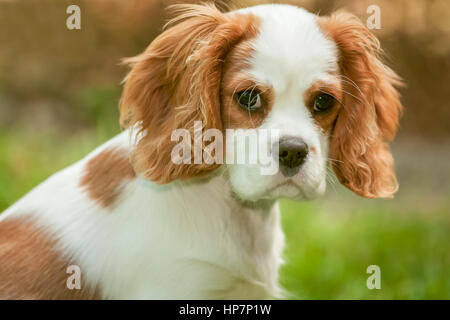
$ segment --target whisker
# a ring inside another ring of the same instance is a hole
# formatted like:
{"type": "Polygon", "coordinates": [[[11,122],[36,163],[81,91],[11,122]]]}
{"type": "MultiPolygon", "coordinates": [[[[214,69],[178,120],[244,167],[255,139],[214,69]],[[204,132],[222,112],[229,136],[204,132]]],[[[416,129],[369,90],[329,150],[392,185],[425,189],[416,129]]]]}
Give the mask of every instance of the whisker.
{"type": "Polygon", "coordinates": [[[327,160],[333,162],[333,161],[336,162],[345,163],[343,161],[331,158],[328,157],[327,160]]]}
{"type": "MultiPolygon", "coordinates": [[[[360,102],[362,102],[362,100],[357,96],[356,96],[353,94],[343,89],[342,88],[342,92],[346,94],[351,96],[360,102]]],[[[333,95],[332,96],[342,105],[344,105],[343,101],[340,101],[338,98],[333,95]]],[[[328,88],[332,89],[331,87],[324,85],[323,88],[328,88]]],[[[328,94],[330,94],[331,93],[320,90],[322,92],[328,94]]]]}
{"type": "MultiPolygon", "coordinates": [[[[249,109],[248,112],[252,126],[253,127],[255,127],[255,125],[253,121],[251,112],[249,109]]],[[[251,89],[250,95],[251,94],[252,94],[255,89],[256,89],[257,85],[258,84],[254,84],[251,89]]]]}
{"type": "Polygon", "coordinates": [[[334,173],[330,167],[328,166],[327,165],[326,172],[326,177],[328,182],[330,182],[331,188],[332,186],[334,192],[337,193],[337,191],[336,187],[338,184],[338,182],[334,173]]]}
{"type": "Polygon", "coordinates": [[[362,98],[361,100],[359,97],[358,97],[345,90],[343,90],[343,92],[353,97],[359,101],[362,102],[362,100],[367,101],[367,99],[365,95],[361,89],[353,80],[348,77],[344,75],[339,75],[339,76],[343,82],[350,84],[353,87],[358,91],[362,98]]]}
{"type": "Polygon", "coordinates": [[[337,75],[342,78],[341,79],[347,83],[350,83],[354,88],[358,90],[361,95],[364,96],[364,94],[358,85],[350,78],[344,75],[337,75]]]}

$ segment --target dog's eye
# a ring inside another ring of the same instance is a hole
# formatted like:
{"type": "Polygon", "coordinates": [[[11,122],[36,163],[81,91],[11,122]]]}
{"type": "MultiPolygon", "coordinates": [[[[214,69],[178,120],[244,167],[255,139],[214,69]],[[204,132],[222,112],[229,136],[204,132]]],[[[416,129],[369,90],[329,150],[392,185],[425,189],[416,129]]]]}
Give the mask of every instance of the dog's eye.
{"type": "Polygon", "coordinates": [[[259,91],[255,90],[245,90],[247,91],[243,91],[236,94],[236,99],[240,107],[244,108],[246,110],[251,111],[255,111],[259,110],[262,106],[261,95],[259,91]]]}
{"type": "Polygon", "coordinates": [[[313,107],[315,112],[322,112],[327,110],[331,108],[335,103],[335,99],[334,97],[330,95],[325,93],[321,93],[315,97],[313,107]]]}

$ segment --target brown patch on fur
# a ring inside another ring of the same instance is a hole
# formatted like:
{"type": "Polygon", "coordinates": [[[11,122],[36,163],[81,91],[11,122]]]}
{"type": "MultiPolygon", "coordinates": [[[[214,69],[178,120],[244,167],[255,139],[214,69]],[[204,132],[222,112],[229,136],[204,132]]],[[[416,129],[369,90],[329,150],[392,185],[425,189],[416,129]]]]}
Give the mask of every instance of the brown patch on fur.
{"type": "MultiPolygon", "coordinates": [[[[71,274],[66,273],[68,266],[74,264],[55,249],[56,241],[52,237],[41,230],[35,225],[22,219],[9,219],[0,222],[0,299],[100,299],[99,290],[93,290],[82,284],[80,290],[75,289],[71,290],[67,288],[67,280],[71,274]]],[[[80,277],[83,279],[83,272],[80,277]]]]}
{"type": "Polygon", "coordinates": [[[250,75],[246,71],[249,67],[249,59],[253,52],[250,41],[245,41],[236,46],[230,53],[225,63],[222,84],[222,118],[225,128],[255,128],[259,126],[268,115],[273,104],[274,96],[273,89],[265,84],[255,82],[250,75]],[[262,104],[261,111],[251,112],[240,107],[236,100],[236,93],[241,92],[246,90],[258,90],[261,94],[262,104]]]}
{"type": "Polygon", "coordinates": [[[318,82],[313,83],[310,88],[305,91],[303,96],[305,104],[309,109],[314,118],[315,121],[318,126],[323,129],[324,132],[330,132],[333,127],[336,118],[340,109],[342,100],[342,89],[340,80],[335,83],[325,83],[321,81],[316,81],[318,82]],[[330,95],[334,97],[336,101],[335,105],[329,110],[322,112],[314,112],[314,100],[319,93],[325,93],[330,95]]]}
{"type": "Polygon", "coordinates": [[[331,140],[330,156],[338,161],[333,163],[334,170],[340,182],[358,194],[369,198],[382,197],[392,197],[397,190],[398,186],[394,170],[393,159],[387,144],[393,139],[398,127],[398,119],[402,109],[398,92],[395,87],[402,85],[399,77],[389,68],[382,63],[380,57],[382,53],[378,39],[353,15],[345,12],[338,12],[328,17],[319,17],[318,23],[325,34],[336,43],[340,55],[339,63],[344,93],[344,106],[339,112],[331,140]]]}
{"type": "Polygon", "coordinates": [[[173,7],[177,16],[169,24],[170,28],[157,37],[141,55],[125,60],[132,68],[126,79],[120,106],[122,126],[126,127],[138,124],[137,133],[142,135],[131,158],[134,169],[145,177],[158,183],[167,183],[176,179],[203,175],[217,168],[220,164],[176,164],[171,161],[171,151],[178,141],[171,141],[171,135],[174,129],[183,128],[189,130],[193,139],[194,121],[202,121],[204,130],[213,128],[223,130],[221,115],[221,82],[224,64],[230,50],[239,43],[254,36],[257,32],[258,21],[255,16],[248,14],[224,15],[212,5],[178,5],[173,7]]]}
{"type": "Polygon", "coordinates": [[[80,182],[80,185],[85,188],[90,198],[98,202],[103,208],[111,208],[114,204],[119,196],[123,187],[124,182],[131,180],[135,177],[135,173],[129,161],[128,152],[122,149],[111,149],[109,150],[104,150],[96,156],[88,161],[85,168],[85,173],[80,182]]]}

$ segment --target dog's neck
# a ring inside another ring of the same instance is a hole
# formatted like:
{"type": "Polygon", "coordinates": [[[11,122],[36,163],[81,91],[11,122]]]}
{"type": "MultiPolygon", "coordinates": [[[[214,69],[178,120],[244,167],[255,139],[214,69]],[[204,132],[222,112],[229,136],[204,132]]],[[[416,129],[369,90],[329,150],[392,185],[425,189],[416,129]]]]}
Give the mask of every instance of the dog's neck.
{"type": "Polygon", "coordinates": [[[188,189],[196,189],[202,195],[202,199],[206,201],[210,199],[216,199],[231,211],[243,211],[250,210],[264,215],[268,215],[277,201],[276,199],[268,199],[248,200],[240,198],[232,189],[228,177],[226,168],[222,167],[205,176],[175,181],[164,185],[158,185],[142,177],[138,178],[139,183],[150,190],[161,192],[175,192],[177,189],[183,196],[183,190],[188,189]]]}

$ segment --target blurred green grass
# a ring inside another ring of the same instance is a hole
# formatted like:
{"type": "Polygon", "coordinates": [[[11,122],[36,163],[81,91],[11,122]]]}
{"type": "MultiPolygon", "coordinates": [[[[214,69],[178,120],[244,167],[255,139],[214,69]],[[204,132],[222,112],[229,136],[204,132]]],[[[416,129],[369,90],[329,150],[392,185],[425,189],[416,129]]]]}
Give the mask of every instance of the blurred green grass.
{"type": "MultiPolygon", "coordinates": [[[[76,126],[64,123],[57,125],[44,127],[40,126],[36,127],[29,123],[19,123],[6,127],[0,127],[0,212],[10,205],[38,184],[54,173],[82,158],[96,147],[121,131],[118,122],[118,111],[117,104],[120,92],[119,86],[107,84],[91,87],[87,87],[75,93],[72,98],[73,102],[77,107],[71,116],[76,126]]],[[[38,118],[42,110],[31,111],[37,114],[29,116],[38,118]]]]}
{"type": "MultiPolygon", "coordinates": [[[[342,197],[343,190],[338,189],[334,195],[342,206],[335,206],[329,196],[317,201],[300,203],[283,200],[281,204],[284,230],[286,234],[285,266],[281,270],[280,279],[290,298],[313,299],[450,299],[450,224],[447,207],[438,206],[428,210],[413,204],[405,206],[396,200],[378,201],[356,199],[356,195],[342,197]],[[378,265],[381,269],[381,290],[369,290],[366,286],[366,268],[370,265],[378,265]]],[[[97,146],[119,132],[117,102],[120,92],[118,86],[103,85],[84,89],[73,96],[78,108],[73,116],[84,125],[78,128],[50,127],[35,131],[28,126],[14,125],[0,130],[0,212],[53,173],[80,159],[97,146]]]]}
{"type": "Polygon", "coordinates": [[[287,238],[286,263],[281,273],[281,282],[292,294],[292,298],[323,299],[450,299],[450,238],[448,217],[444,212],[430,212],[425,215],[413,211],[400,214],[388,208],[367,206],[357,209],[348,215],[343,215],[336,212],[322,212],[316,203],[297,203],[282,201],[283,225],[287,238]],[[369,265],[378,265],[381,270],[381,290],[369,290],[366,286],[366,281],[369,275],[365,271],[369,265]]]}

